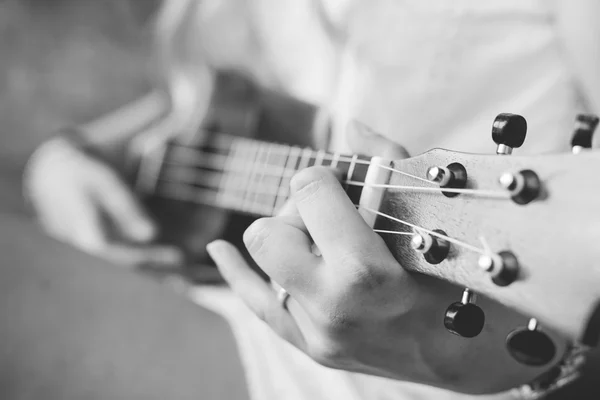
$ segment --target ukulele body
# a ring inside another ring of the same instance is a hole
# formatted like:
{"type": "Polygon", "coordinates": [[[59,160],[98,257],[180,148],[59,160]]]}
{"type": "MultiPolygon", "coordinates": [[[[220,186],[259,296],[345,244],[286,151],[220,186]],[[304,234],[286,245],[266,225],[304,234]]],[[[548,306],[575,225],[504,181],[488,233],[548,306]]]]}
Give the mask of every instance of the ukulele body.
{"type": "MultiPolygon", "coordinates": [[[[212,136],[217,133],[225,133],[238,136],[307,147],[312,145],[312,129],[315,112],[315,107],[272,91],[260,89],[241,76],[231,73],[220,73],[217,78],[213,96],[207,117],[197,135],[190,137],[180,136],[170,139],[185,147],[200,149],[211,141],[212,136]]],[[[143,196],[144,202],[148,209],[159,225],[158,242],[174,244],[182,248],[186,255],[186,261],[181,271],[184,277],[193,282],[221,282],[221,278],[205,251],[206,245],[217,238],[228,240],[243,250],[242,233],[256,217],[228,211],[216,207],[162,197],[151,193],[143,196]]]]}

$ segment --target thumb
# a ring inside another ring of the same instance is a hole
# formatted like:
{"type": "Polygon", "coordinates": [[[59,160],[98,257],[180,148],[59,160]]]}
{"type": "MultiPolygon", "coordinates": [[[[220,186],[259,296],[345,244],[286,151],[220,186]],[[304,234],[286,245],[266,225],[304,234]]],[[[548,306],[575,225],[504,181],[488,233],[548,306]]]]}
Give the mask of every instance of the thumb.
{"type": "Polygon", "coordinates": [[[379,156],[386,159],[392,160],[408,158],[410,153],[402,146],[379,134],[366,125],[358,121],[354,120],[348,124],[347,131],[347,139],[352,151],[356,153],[360,153],[371,156],[379,156]]]}
{"type": "Polygon", "coordinates": [[[96,200],[100,203],[101,208],[107,213],[111,221],[125,238],[135,242],[144,243],[152,240],[156,234],[156,227],[154,222],[146,212],[141,204],[133,192],[117,174],[111,170],[108,169],[100,171],[99,178],[95,180],[95,188],[94,192],[96,200]]]}

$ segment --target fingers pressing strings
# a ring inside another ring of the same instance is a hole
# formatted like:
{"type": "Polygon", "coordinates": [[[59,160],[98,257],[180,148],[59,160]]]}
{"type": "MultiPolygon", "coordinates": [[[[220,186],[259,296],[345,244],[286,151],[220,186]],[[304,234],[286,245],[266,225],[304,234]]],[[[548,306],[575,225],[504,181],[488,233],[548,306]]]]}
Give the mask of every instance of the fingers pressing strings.
{"type": "MultiPolygon", "coordinates": [[[[199,188],[183,184],[185,185],[175,186],[172,191],[164,192],[162,194],[170,198],[218,207],[223,206],[216,190],[212,191],[204,188],[199,188]]],[[[430,232],[427,228],[421,227],[402,220],[377,210],[374,210],[363,207],[366,211],[371,212],[385,218],[392,220],[417,231],[430,232]]],[[[432,235],[449,241],[473,251],[484,254],[484,249],[448,237],[432,231],[432,235]]],[[[261,216],[268,216],[273,215],[277,210],[273,209],[273,204],[262,202],[257,198],[255,210],[266,210],[269,212],[263,213],[255,213],[261,216]]],[[[413,235],[415,231],[373,229],[374,232],[382,234],[407,235],[413,235]]],[[[341,180],[342,183],[393,189],[400,188],[412,189],[409,187],[397,186],[393,185],[377,184],[372,185],[360,183],[349,182],[341,180]]],[[[479,191],[494,198],[507,198],[507,194],[503,192],[479,191]]],[[[245,195],[232,193],[229,198],[241,203],[245,200],[245,195]]],[[[439,193],[439,188],[423,188],[419,187],[417,191],[429,191],[439,193]]],[[[472,192],[468,189],[444,189],[444,191],[461,192],[472,192]]],[[[260,191],[260,188],[254,188],[250,193],[268,194],[269,192],[260,191]]],[[[354,207],[362,207],[355,204],[354,207]]]]}
{"type": "Polygon", "coordinates": [[[312,276],[321,263],[321,258],[313,253],[312,247],[313,243],[305,224],[298,212],[294,201],[285,205],[277,217],[260,219],[254,222],[244,233],[244,242],[250,254],[255,261],[272,280],[284,287],[293,294],[301,292],[319,290],[311,285],[314,280],[312,276]]]}
{"type": "MultiPolygon", "coordinates": [[[[177,174],[178,180],[171,181],[173,190],[161,194],[170,197],[178,197],[185,200],[217,206],[221,206],[218,195],[221,188],[219,184],[205,185],[201,188],[194,186],[195,182],[180,178],[184,177],[201,178],[203,172],[209,172],[218,183],[225,174],[226,164],[219,172],[217,167],[213,166],[206,170],[200,168],[199,172],[190,162],[194,163],[201,158],[202,151],[186,148],[185,152],[194,152],[194,157],[187,157],[188,163],[174,164],[178,168],[190,168],[196,173],[188,174],[177,174]],[[188,190],[174,190],[183,188],[188,190]],[[184,199],[182,193],[186,194],[184,199]]],[[[437,187],[382,184],[372,184],[368,183],[342,180],[343,184],[394,190],[436,194],[442,195],[441,190],[437,187]]],[[[443,191],[468,195],[499,199],[509,199],[510,195],[504,191],[469,189],[461,189],[445,188],[443,191]]],[[[271,186],[264,184],[257,184],[249,188],[249,193],[254,193],[272,195],[280,190],[280,186],[271,186]]],[[[376,210],[365,210],[377,214],[383,217],[391,219],[405,226],[425,232],[430,232],[425,228],[421,228],[406,221],[402,221],[376,210]]],[[[380,168],[421,181],[432,184],[430,181],[397,169],[383,165],[373,164],[380,168]]],[[[433,235],[450,241],[458,245],[480,253],[484,250],[463,242],[434,233],[433,235]]],[[[278,171],[265,164],[265,174],[271,173],[278,174],[285,173],[287,177],[282,179],[290,179],[297,171],[293,169],[278,171]]],[[[412,235],[413,232],[385,230],[376,230],[374,231],[383,234],[412,235]]],[[[271,212],[266,215],[271,215],[275,211],[269,203],[260,208],[271,212]]],[[[242,178],[247,178],[247,171],[233,171],[233,173],[239,173],[242,178]]],[[[357,162],[371,165],[370,161],[360,160],[354,160],[357,162]]],[[[248,193],[237,193],[241,200],[248,193]]],[[[208,157],[215,156],[215,153],[203,153],[208,157]]],[[[216,155],[223,157],[223,161],[226,160],[227,155],[216,155]]],[[[235,198],[236,192],[229,194],[235,198]]],[[[345,157],[337,157],[343,161],[345,157]]],[[[325,155],[325,159],[329,156],[325,155]]]]}
{"type": "Polygon", "coordinates": [[[323,257],[330,260],[343,259],[346,255],[349,249],[369,248],[376,252],[386,252],[387,248],[377,236],[373,234],[372,228],[367,225],[346,193],[338,180],[327,168],[311,168],[300,172],[293,179],[291,183],[292,198],[296,204],[300,215],[313,239],[323,253],[323,257]]]}

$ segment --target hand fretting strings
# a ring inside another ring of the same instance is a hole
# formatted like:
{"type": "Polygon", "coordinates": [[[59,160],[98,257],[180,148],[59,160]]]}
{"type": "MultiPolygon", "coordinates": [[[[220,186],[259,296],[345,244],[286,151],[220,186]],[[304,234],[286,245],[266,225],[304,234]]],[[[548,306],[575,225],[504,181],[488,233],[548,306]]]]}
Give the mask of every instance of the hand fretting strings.
{"type": "MultiPolygon", "coordinates": [[[[216,135],[216,141],[203,150],[187,147],[173,143],[170,147],[170,153],[165,157],[161,174],[157,177],[156,194],[165,197],[241,211],[264,216],[274,215],[289,197],[289,181],[298,170],[315,165],[323,165],[335,168],[347,164],[347,176],[341,182],[348,187],[371,187],[394,190],[443,194],[439,187],[412,186],[384,184],[370,184],[355,178],[354,171],[359,165],[367,169],[371,164],[370,160],[345,156],[295,147],[265,143],[243,138],[237,138],[227,135],[216,135]]],[[[380,234],[412,235],[414,231],[426,233],[480,254],[488,254],[489,250],[480,248],[367,207],[357,206],[362,209],[411,228],[411,232],[373,229],[380,234]]],[[[464,189],[445,189],[443,191],[483,197],[501,199],[508,199],[509,195],[503,191],[464,189]]],[[[373,164],[380,168],[432,185],[431,181],[389,166],[373,164]]]]}

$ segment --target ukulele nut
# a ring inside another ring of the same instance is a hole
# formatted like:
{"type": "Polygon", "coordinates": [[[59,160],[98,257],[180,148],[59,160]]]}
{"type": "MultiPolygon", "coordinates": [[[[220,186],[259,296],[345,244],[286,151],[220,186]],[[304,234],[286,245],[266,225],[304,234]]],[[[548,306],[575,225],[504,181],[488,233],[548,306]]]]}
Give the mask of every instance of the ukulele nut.
{"type": "MultiPolygon", "coordinates": [[[[438,184],[442,188],[446,188],[461,189],[466,187],[467,179],[467,173],[465,167],[459,163],[452,163],[445,167],[434,166],[429,168],[426,173],[427,179],[438,184]]],[[[460,193],[441,191],[447,197],[455,197],[460,193]]]]}
{"type": "Polygon", "coordinates": [[[539,196],[541,192],[541,181],[535,172],[531,170],[521,170],[520,172],[514,173],[507,172],[502,174],[499,179],[500,184],[510,195],[512,200],[516,203],[522,205],[528,204],[539,196]]]}

